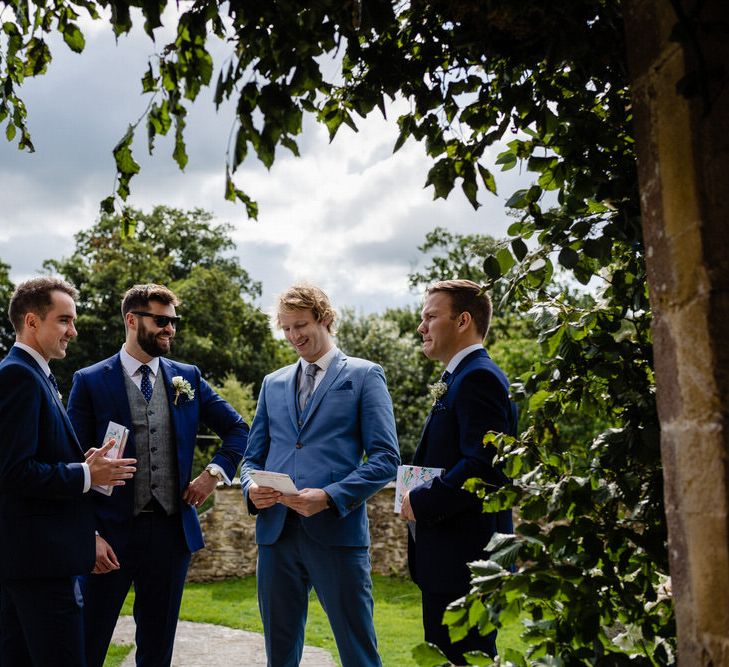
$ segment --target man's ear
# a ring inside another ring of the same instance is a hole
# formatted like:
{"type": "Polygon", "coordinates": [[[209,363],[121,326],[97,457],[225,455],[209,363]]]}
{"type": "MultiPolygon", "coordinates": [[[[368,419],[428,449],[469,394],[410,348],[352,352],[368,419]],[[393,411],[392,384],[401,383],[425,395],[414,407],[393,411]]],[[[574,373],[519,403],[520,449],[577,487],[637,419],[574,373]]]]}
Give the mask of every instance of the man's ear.
{"type": "Polygon", "coordinates": [[[125,322],[125,329],[128,330],[129,328],[136,329],[136,316],[131,312],[127,312],[124,318],[125,322]]]}
{"type": "Polygon", "coordinates": [[[31,312],[27,312],[24,316],[23,321],[23,331],[34,330],[37,328],[40,317],[35,313],[31,312]]]}
{"type": "Polygon", "coordinates": [[[472,322],[472,315],[467,311],[463,311],[465,312],[460,313],[458,317],[458,325],[459,329],[463,330],[467,329],[472,322]]]}

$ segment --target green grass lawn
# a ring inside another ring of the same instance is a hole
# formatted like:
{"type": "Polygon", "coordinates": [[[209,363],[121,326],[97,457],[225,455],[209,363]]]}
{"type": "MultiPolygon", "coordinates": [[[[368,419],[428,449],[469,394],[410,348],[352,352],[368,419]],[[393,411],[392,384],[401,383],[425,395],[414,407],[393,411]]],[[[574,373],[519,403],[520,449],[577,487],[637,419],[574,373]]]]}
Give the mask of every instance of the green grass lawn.
{"type": "MultiPolygon", "coordinates": [[[[379,650],[385,667],[414,667],[416,664],[411,655],[411,649],[422,641],[420,594],[416,586],[406,579],[373,575],[373,589],[375,604],[375,621],[379,650]]],[[[205,584],[186,584],[180,617],[184,620],[217,624],[257,632],[263,632],[257,605],[255,576],[205,584]]],[[[313,592],[306,629],[306,644],[326,649],[338,660],[336,646],[325,614],[313,592]]],[[[498,643],[500,647],[513,647],[522,646],[517,625],[500,630],[498,643]]],[[[131,614],[133,597],[131,592],[123,608],[122,614],[131,614]]],[[[115,662],[111,662],[109,655],[105,667],[117,666],[124,655],[115,662]]]]}

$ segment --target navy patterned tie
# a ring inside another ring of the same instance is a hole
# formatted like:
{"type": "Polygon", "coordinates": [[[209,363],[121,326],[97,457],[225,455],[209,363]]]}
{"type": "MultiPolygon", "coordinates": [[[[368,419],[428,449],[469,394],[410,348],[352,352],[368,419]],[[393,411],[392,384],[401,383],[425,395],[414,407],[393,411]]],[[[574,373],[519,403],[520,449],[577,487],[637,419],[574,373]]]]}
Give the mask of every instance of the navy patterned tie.
{"type": "Polygon", "coordinates": [[[448,371],[444,371],[441,377],[441,381],[445,383],[447,383],[452,374],[448,371]]]}
{"type": "Polygon", "coordinates": [[[150,378],[151,368],[145,364],[143,364],[138,368],[142,375],[141,384],[140,388],[143,395],[146,401],[148,402],[152,399],[153,387],[150,378]]]}
{"type": "Polygon", "coordinates": [[[306,405],[314,390],[315,377],[318,370],[320,370],[316,364],[309,364],[306,368],[304,381],[299,393],[299,406],[300,412],[303,412],[306,405]]]}
{"type": "Polygon", "coordinates": [[[51,373],[49,373],[48,378],[52,385],[59,399],[61,395],[58,386],[55,376],[51,373]]]}

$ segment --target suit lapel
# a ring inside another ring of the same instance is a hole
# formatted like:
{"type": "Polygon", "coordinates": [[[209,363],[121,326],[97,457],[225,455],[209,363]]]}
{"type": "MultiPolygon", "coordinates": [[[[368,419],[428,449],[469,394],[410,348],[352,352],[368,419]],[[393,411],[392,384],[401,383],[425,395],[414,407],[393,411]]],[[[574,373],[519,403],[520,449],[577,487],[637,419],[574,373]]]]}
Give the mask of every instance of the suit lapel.
{"type": "Polygon", "coordinates": [[[302,428],[305,426],[317,409],[322,400],[346,365],[346,356],[340,353],[332,361],[324,377],[314,392],[306,408],[303,418],[302,428]]]}
{"type": "Polygon", "coordinates": [[[299,431],[298,424],[298,414],[297,397],[298,393],[297,380],[300,363],[297,362],[290,367],[288,371],[288,375],[283,378],[285,386],[285,398],[290,418],[295,429],[299,431]]]}
{"type": "MultiPolygon", "coordinates": [[[[486,350],[483,348],[479,350],[475,350],[462,359],[454,371],[446,381],[449,390],[456,378],[468,365],[472,360],[478,357],[483,356],[489,357],[486,350]]],[[[433,411],[431,407],[426,419],[421,435],[420,441],[413,458],[415,464],[424,457],[426,448],[426,433],[432,417],[433,411]]]]}
{"type": "Polygon", "coordinates": [[[163,382],[168,402],[172,426],[172,434],[176,442],[179,450],[181,442],[180,435],[186,432],[182,419],[184,411],[177,409],[174,403],[174,391],[172,383],[172,379],[174,370],[170,362],[164,358],[160,358],[159,363],[159,368],[160,372],[158,380],[163,382]]]}
{"type": "Polygon", "coordinates": [[[75,432],[66,412],[65,408],[58,393],[43,370],[31,355],[17,346],[11,347],[10,353],[36,373],[48,393],[58,409],[66,429],[74,446],[80,454],[82,458],[84,453],[78,440],[75,432]]]}
{"type": "Polygon", "coordinates": [[[106,400],[108,405],[112,406],[117,406],[120,411],[119,422],[129,426],[129,434],[127,444],[125,448],[125,456],[133,456],[137,453],[133,435],[132,420],[124,377],[125,372],[122,366],[119,353],[104,364],[103,373],[104,388],[107,394],[106,400]]]}

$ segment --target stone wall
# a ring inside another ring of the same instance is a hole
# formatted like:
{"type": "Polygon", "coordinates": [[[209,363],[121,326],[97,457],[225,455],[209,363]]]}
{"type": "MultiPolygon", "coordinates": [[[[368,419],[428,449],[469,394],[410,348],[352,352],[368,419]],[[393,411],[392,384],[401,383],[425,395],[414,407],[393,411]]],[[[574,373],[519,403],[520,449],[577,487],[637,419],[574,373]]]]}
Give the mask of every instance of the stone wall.
{"type": "MultiPolygon", "coordinates": [[[[206,548],[194,554],[188,574],[188,581],[209,581],[253,575],[256,567],[257,549],[255,542],[255,518],[250,516],[243,504],[240,485],[237,480],[230,488],[220,484],[215,493],[215,504],[211,509],[200,515],[200,521],[206,544],[206,548]]],[[[370,525],[372,569],[379,574],[407,574],[407,529],[405,523],[393,512],[394,498],[394,484],[387,486],[367,502],[370,525]]]]}

